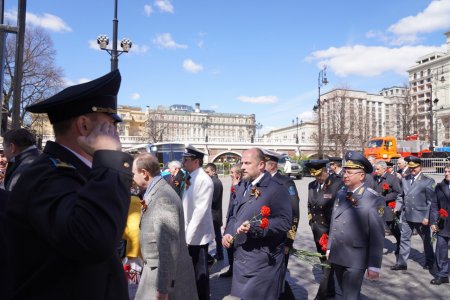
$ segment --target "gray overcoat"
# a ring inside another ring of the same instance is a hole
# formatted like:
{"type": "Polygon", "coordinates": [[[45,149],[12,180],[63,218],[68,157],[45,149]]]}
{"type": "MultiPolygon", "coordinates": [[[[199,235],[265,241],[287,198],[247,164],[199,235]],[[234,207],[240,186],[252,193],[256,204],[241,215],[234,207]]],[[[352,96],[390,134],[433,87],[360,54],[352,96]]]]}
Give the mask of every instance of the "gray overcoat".
{"type": "Polygon", "coordinates": [[[185,236],[184,219],[183,208],[179,197],[170,185],[163,178],[157,177],[157,181],[149,193],[144,199],[148,206],[142,214],[140,228],[140,239],[142,256],[144,260],[144,265],[143,272],[135,299],[137,300],[148,299],[156,299],[156,292],[169,293],[169,299],[198,300],[193,267],[191,258],[188,253],[185,236]]]}

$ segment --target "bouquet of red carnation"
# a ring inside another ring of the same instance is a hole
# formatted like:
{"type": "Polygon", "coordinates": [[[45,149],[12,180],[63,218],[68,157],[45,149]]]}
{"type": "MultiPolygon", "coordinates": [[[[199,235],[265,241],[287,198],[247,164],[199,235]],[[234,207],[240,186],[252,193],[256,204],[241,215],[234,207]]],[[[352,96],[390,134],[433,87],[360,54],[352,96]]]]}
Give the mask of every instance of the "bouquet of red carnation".
{"type": "MultiPolygon", "coordinates": [[[[438,216],[437,225],[439,229],[442,228],[443,228],[444,224],[443,225],[444,220],[448,218],[449,215],[447,210],[440,208],[438,212],[438,216]]],[[[433,244],[436,239],[437,232],[433,232],[432,237],[432,242],[433,244]]]]}
{"type": "Polygon", "coordinates": [[[395,225],[396,224],[398,223],[398,219],[396,213],[395,215],[394,210],[396,206],[396,201],[393,201],[388,203],[388,207],[391,208],[391,209],[393,213],[394,217],[393,221],[395,225]]]}
{"type": "Polygon", "coordinates": [[[386,183],[383,183],[382,187],[383,191],[389,191],[390,187],[390,185],[389,184],[385,182],[386,183]]]}
{"type": "Polygon", "coordinates": [[[328,240],[328,235],[327,233],[323,233],[318,242],[321,247],[321,250],[324,252],[326,252],[327,248],[328,240]]]}
{"type": "MultiPolygon", "coordinates": [[[[259,223],[259,227],[262,229],[266,229],[269,225],[269,219],[266,217],[269,217],[271,212],[270,207],[266,206],[262,206],[260,210],[260,213],[254,216],[249,220],[245,221],[242,225],[245,226],[250,225],[253,223],[259,223]]],[[[233,237],[232,241],[234,241],[236,237],[238,234],[236,233],[233,237]]]]}

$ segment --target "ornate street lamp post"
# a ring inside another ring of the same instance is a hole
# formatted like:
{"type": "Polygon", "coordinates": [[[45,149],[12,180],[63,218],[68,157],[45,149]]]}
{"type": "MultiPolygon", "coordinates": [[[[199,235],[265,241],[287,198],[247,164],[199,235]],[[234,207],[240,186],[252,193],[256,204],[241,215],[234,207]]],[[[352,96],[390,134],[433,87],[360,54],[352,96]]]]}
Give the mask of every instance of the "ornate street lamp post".
{"type": "Polygon", "coordinates": [[[117,50],[118,34],[118,25],[117,12],[118,0],[114,0],[114,8],[113,31],[113,42],[112,49],[107,49],[109,42],[109,38],[105,35],[99,35],[97,38],[97,43],[101,49],[106,51],[110,54],[111,58],[111,71],[118,69],[118,57],[123,53],[128,53],[132,45],[132,41],[129,39],[123,38],[120,45],[123,50],[117,50]]]}
{"type": "Polygon", "coordinates": [[[320,88],[325,85],[329,83],[326,77],[326,66],[324,66],[322,70],[319,72],[318,77],[318,97],[317,102],[313,109],[313,110],[318,112],[318,157],[319,159],[323,159],[323,145],[322,126],[321,113],[320,88]]]}
{"type": "Polygon", "coordinates": [[[260,128],[261,130],[263,126],[262,124],[258,122],[255,126],[255,127],[257,131],[257,135],[259,139],[260,137],[260,128]]]}

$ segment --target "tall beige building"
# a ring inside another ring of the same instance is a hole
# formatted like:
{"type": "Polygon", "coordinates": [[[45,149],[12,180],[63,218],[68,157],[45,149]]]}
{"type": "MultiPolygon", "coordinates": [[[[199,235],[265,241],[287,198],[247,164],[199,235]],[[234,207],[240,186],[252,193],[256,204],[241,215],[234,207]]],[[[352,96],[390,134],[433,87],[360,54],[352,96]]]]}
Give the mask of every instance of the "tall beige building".
{"type": "Polygon", "coordinates": [[[445,33],[447,40],[447,52],[435,52],[419,57],[414,66],[408,69],[411,99],[417,107],[417,128],[420,139],[429,141],[430,135],[430,109],[432,106],[433,120],[433,137],[434,145],[441,146],[450,146],[450,55],[450,31],[445,33]]]}
{"type": "Polygon", "coordinates": [[[200,110],[200,103],[196,103],[194,108],[187,105],[176,104],[168,107],[164,106],[159,106],[154,109],[148,107],[144,110],[138,107],[134,107],[122,105],[118,107],[118,111],[124,121],[118,125],[118,129],[121,136],[141,138],[143,142],[172,142],[176,141],[185,142],[198,142],[202,141],[215,142],[249,142],[255,135],[255,114],[250,115],[233,113],[220,113],[210,110],[200,110]]]}

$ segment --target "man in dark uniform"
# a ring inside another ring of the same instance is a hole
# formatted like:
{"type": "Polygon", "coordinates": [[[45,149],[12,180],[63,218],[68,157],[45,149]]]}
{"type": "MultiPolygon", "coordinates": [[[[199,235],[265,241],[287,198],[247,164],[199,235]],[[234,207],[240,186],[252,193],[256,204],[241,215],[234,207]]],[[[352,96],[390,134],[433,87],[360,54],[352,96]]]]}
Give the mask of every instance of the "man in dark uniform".
{"type": "Polygon", "coordinates": [[[408,164],[403,157],[400,157],[397,161],[397,177],[400,181],[400,185],[401,183],[402,178],[403,178],[409,175],[410,173],[408,166],[408,164]]]}
{"type": "MultiPolygon", "coordinates": [[[[342,180],[336,176],[329,175],[326,171],[326,165],[329,160],[313,160],[305,163],[305,165],[310,173],[316,179],[308,184],[308,220],[312,230],[317,251],[325,255],[326,253],[326,244],[324,248],[319,242],[324,235],[328,238],[330,228],[331,218],[333,207],[338,191],[342,188],[343,184],[342,180]]],[[[335,296],[334,274],[334,270],[331,265],[329,268],[322,268],[323,274],[315,300],[320,300],[335,296]]],[[[322,263],[327,264],[326,259],[321,259],[322,263]]]]}
{"type": "Polygon", "coordinates": [[[243,152],[242,163],[243,178],[246,182],[237,192],[238,200],[222,241],[223,245],[227,248],[234,246],[235,250],[231,295],[243,299],[278,299],[284,285],[285,266],[284,253],[286,234],[291,227],[292,219],[292,210],[291,205],[287,200],[289,196],[287,189],[267,172],[265,172],[265,156],[259,148],[252,148],[243,152]],[[260,216],[262,206],[269,206],[270,212],[266,228],[259,220],[248,222],[256,217],[260,216]]]}
{"type": "Polygon", "coordinates": [[[67,88],[47,100],[30,105],[27,110],[33,113],[47,113],[55,134],[55,142],[47,142],[42,155],[23,173],[12,192],[7,209],[8,266],[3,268],[1,272],[8,272],[9,280],[4,288],[9,287],[9,296],[13,299],[128,299],[128,289],[122,264],[117,255],[116,248],[125,228],[130,199],[132,157],[121,151],[121,145],[115,123],[121,120],[116,113],[117,97],[121,79],[120,74],[117,70],[92,81],[67,88]]]}
{"type": "Polygon", "coordinates": [[[409,156],[405,158],[411,173],[406,177],[402,179],[402,192],[398,196],[394,212],[400,211],[402,215],[400,222],[401,237],[399,254],[397,258],[396,264],[390,268],[395,271],[407,269],[407,262],[411,248],[411,236],[415,228],[423,241],[423,245],[426,259],[423,269],[431,269],[434,262],[434,255],[431,240],[431,236],[429,223],[430,209],[431,203],[436,196],[435,191],[435,180],[423,174],[421,170],[421,159],[413,156],[409,156]]]}
{"type": "MultiPolygon", "coordinates": [[[[273,178],[277,180],[287,188],[289,195],[289,201],[292,207],[292,222],[291,229],[287,233],[287,238],[285,248],[285,259],[286,271],[288,266],[289,256],[289,250],[292,249],[296,234],[298,226],[299,220],[299,202],[300,200],[298,194],[297,189],[294,182],[290,177],[282,175],[278,170],[278,162],[281,157],[281,155],[274,151],[267,149],[262,149],[265,155],[266,165],[265,170],[271,174],[273,178]]],[[[289,284],[286,280],[285,285],[283,293],[280,295],[279,299],[296,299],[289,284]]]]}
{"type": "Polygon", "coordinates": [[[213,258],[219,261],[224,259],[223,251],[223,247],[221,243],[222,239],[222,235],[221,228],[223,224],[222,217],[222,207],[223,187],[222,183],[217,175],[217,169],[215,163],[208,163],[205,167],[205,171],[211,178],[213,182],[214,188],[212,202],[211,206],[216,245],[216,253],[213,258]]]}
{"type": "Polygon", "coordinates": [[[372,173],[373,168],[369,161],[361,154],[357,152],[351,151],[346,153],[344,168],[344,183],[346,187],[339,192],[336,199],[332,215],[327,251],[327,257],[334,267],[337,281],[342,291],[342,298],[348,300],[359,299],[361,287],[365,271],[367,270],[367,277],[372,280],[378,279],[381,266],[384,240],[384,200],[377,192],[366,186],[364,178],[372,173]]]}
{"type": "Polygon", "coordinates": [[[385,198],[386,206],[384,211],[384,215],[386,223],[390,231],[394,236],[396,240],[396,247],[395,254],[399,254],[400,236],[400,230],[398,222],[398,217],[393,211],[395,207],[395,202],[399,193],[401,193],[401,189],[400,184],[396,176],[392,174],[387,172],[387,166],[386,162],[382,161],[375,162],[375,174],[376,174],[374,178],[377,184],[377,188],[376,190],[379,194],[385,198]]]}
{"type": "Polygon", "coordinates": [[[340,178],[341,180],[343,179],[344,171],[342,167],[342,158],[340,157],[329,157],[329,165],[331,170],[331,174],[329,174],[333,177],[340,178]]]}
{"type": "Polygon", "coordinates": [[[433,199],[431,204],[430,219],[431,229],[436,235],[436,243],[435,264],[437,272],[434,279],[432,279],[430,283],[434,285],[439,285],[445,283],[449,283],[448,245],[450,238],[450,220],[448,216],[450,209],[450,164],[447,164],[444,169],[445,177],[443,181],[437,185],[435,190],[436,194],[436,198],[433,199]],[[446,212],[447,217],[444,216],[446,212]]]}

